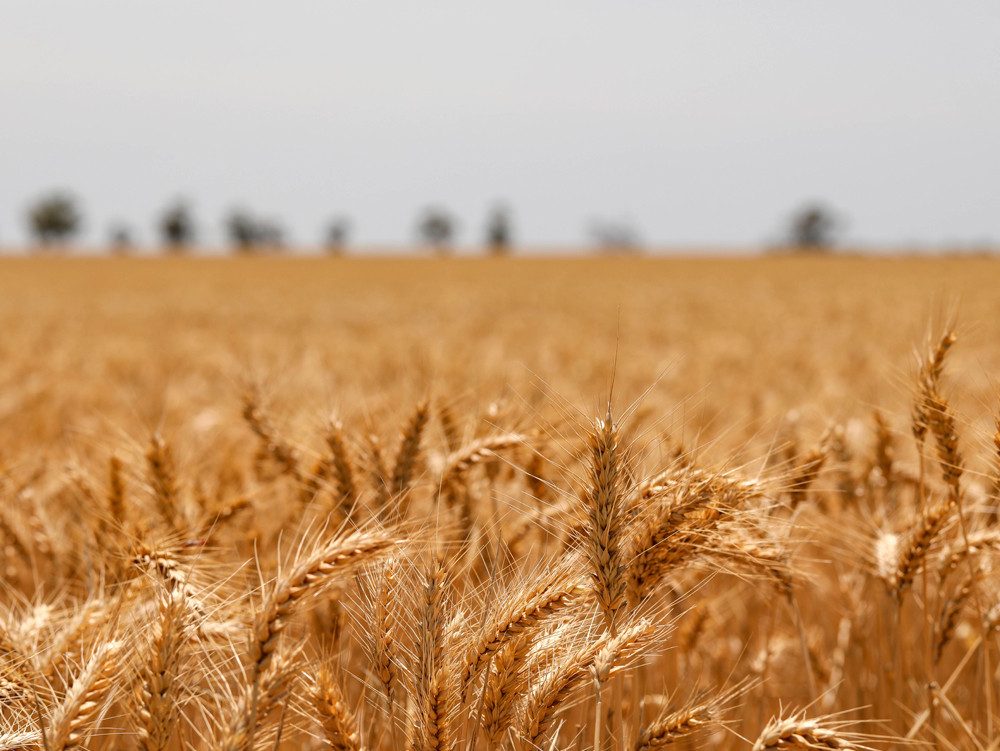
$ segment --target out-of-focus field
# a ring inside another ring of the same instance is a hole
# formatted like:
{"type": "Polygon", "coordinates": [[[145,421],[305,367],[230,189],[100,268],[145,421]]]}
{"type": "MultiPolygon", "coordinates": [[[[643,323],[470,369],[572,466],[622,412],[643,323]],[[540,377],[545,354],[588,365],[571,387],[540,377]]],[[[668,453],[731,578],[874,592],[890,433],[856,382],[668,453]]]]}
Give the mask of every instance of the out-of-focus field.
{"type": "Polygon", "coordinates": [[[403,413],[422,396],[455,399],[463,410],[484,410],[493,402],[511,406],[525,429],[525,402],[545,419],[568,406],[591,413],[606,399],[617,354],[616,398],[622,406],[641,397],[640,414],[663,428],[740,445],[749,438],[769,442],[790,409],[805,430],[820,431],[830,422],[867,417],[874,405],[906,421],[914,351],[933,326],[957,313],[961,342],[953,354],[955,395],[974,419],[989,413],[996,398],[993,374],[1000,372],[1000,264],[990,259],[767,258],[738,260],[591,259],[587,260],[261,259],[243,261],[195,259],[33,259],[0,261],[0,446],[84,451],[105,446],[110,435],[145,437],[152,428],[178,432],[194,454],[213,443],[238,414],[241,395],[247,385],[259,385],[273,408],[293,427],[313,427],[332,411],[352,425],[403,413]]]}
{"type": "Polygon", "coordinates": [[[343,751],[553,749],[650,751],[670,747],[773,751],[873,748],[996,749],[1000,703],[1000,434],[996,420],[1000,361],[1000,261],[986,258],[906,259],[778,256],[752,259],[291,259],[3,259],[0,275],[0,749],[335,749],[343,751]]]}

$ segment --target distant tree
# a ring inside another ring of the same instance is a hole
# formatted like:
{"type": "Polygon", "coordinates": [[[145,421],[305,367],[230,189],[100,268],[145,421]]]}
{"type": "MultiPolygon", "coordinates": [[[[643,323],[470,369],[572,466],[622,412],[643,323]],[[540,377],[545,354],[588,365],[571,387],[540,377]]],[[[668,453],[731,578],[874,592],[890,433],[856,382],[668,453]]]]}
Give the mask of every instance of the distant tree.
{"type": "Polygon", "coordinates": [[[602,252],[611,254],[618,253],[632,253],[637,251],[640,244],[638,233],[631,225],[625,222],[617,222],[599,221],[592,224],[590,234],[595,243],[602,252]]]}
{"type": "Polygon", "coordinates": [[[283,243],[283,231],[277,223],[257,218],[245,210],[237,209],[230,214],[226,221],[227,231],[231,242],[237,252],[244,253],[252,253],[264,248],[276,249],[281,247],[283,243]]]}
{"type": "Polygon", "coordinates": [[[804,206],[795,212],[791,218],[788,231],[790,245],[798,249],[814,251],[825,251],[834,245],[842,223],[840,219],[828,208],[818,203],[812,203],[804,206]]]}
{"type": "Polygon", "coordinates": [[[167,208],[163,213],[159,222],[159,229],[162,240],[167,249],[172,252],[181,252],[194,242],[196,233],[193,219],[189,207],[183,202],[178,201],[167,208]]]}
{"type": "Polygon", "coordinates": [[[82,223],[82,217],[77,207],[75,199],[67,193],[54,193],[41,199],[29,209],[28,218],[29,229],[39,245],[44,247],[56,243],[61,243],[70,239],[79,229],[82,223]]]}
{"type": "Polygon", "coordinates": [[[510,252],[510,248],[513,240],[513,232],[509,212],[502,204],[494,207],[487,221],[486,234],[486,243],[488,251],[493,255],[505,255],[510,252]]]}
{"type": "Polygon", "coordinates": [[[252,252],[259,241],[256,219],[243,210],[234,210],[229,216],[226,221],[227,230],[231,243],[238,252],[252,252]]]}
{"type": "Polygon", "coordinates": [[[133,241],[132,234],[129,228],[122,224],[114,224],[109,231],[109,245],[112,252],[119,255],[124,255],[129,253],[133,248],[133,241]]]}
{"type": "Polygon", "coordinates": [[[284,230],[277,222],[270,220],[257,220],[257,245],[274,250],[280,249],[284,247],[284,230]]]}
{"type": "Polygon", "coordinates": [[[433,247],[440,253],[447,253],[455,233],[455,223],[449,214],[438,208],[428,208],[422,215],[418,221],[417,228],[418,239],[425,244],[433,247]]]}
{"type": "Polygon", "coordinates": [[[332,220],[327,227],[325,239],[325,247],[328,253],[332,255],[338,255],[343,254],[347,243],[350,231],[350,224],[349,220],[343,217],[337,217],[332,220]]]}

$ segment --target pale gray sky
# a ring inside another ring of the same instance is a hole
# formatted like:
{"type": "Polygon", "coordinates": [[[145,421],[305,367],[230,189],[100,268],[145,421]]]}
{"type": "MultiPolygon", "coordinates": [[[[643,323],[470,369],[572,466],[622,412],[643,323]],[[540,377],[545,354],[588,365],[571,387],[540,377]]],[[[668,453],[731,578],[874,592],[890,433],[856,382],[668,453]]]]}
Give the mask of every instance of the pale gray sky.
{"type": "Polygon", "coordinates": [[[86,242],[103,242],[112,221],[124,221],[149,243],[156,214],[176,195],[191,199],[206,241],[222,242],[221,217],[236,204],[281,221],[294,243],[316,244],[330,215],[344,213],[354,220],[354,243],[409,243],[418,211],[430,203],[448,207],[461,221],[460,243],[478,242],[490,204],[501,199],[512,208],[520,243],[539,245],[582,243],[592,219],[628,220],[648,245],[758,244],[776,236],[790,211],[806,199],[822,199],[848,217],[850,238],[874,244],[1000,241],[1000,2],[850,0],[823,3],[804,0],[438,1],[238,0],[2,0],[0,7],[0,244],[24,242],[24,209],[33,198],[59,187],[80,197],[87,219],[86,242]]]}

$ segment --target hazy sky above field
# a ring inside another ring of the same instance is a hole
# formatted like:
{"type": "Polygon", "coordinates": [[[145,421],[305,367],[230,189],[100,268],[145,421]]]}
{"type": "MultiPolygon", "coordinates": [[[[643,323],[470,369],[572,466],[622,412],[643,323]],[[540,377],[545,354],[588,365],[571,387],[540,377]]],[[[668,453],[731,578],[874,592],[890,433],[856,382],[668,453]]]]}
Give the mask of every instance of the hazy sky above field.
{"type": "Polygon", "coordinates": [[[5,0],[0,16],[0,245],[25,241],[24,207],[50,189],[68,189],[80,198],[87,220],[85,242],[103,242],[113,222],[129,224],[140,242],[152,243],[154,217],[177,195],[191,200],[205,241],[221,244],[223,214],[238,205],[281,222],[293,243],[317,245],[329,216],[342,213],[353,220],[352,241],[366,245],[410,243],[419,211],[432,203],[450,209],[460,222],[460,243],[479,243],[488,209],[498,200],[511,206],[519,242],[536,246],[586,243],[594,221],[629,222],[648,245],[757,245],[778,238],[791,211],[807,199],[823,200],[847,218],[849,239],[880,244],[1000,242],[1000,2],[754,1],[500,2],[272,1],[5,0]]]}

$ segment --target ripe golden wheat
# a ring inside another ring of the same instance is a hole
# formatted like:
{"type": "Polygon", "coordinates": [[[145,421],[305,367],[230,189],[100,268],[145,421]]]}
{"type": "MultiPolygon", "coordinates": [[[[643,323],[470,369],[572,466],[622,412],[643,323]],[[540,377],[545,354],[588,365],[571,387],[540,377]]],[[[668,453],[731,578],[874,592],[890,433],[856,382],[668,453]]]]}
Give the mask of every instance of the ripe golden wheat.
{"type": "Polygon", "coordinates": [[[368,417],[338,415],[290,430],[255,383],[234,391],[217,451],[194,457],[161,425],[132,441],[107,437],[100,450],[60,464],[32,460],[37,444],[2,446],[0,525],[0,749],[414,749],[597,749],[644,751],[672,746],[729,749],[862,749],[916,743],[984,750],[996,736],[998,705],[1000,431],[983,442],[954,404],[947,365],[962,345],[948,326],[920,354],[909,385],[909,416],[869,409],[865,422],[831,422],[812,433],[791,423],[761,456],[715,457],[706,442],[643,420],[642,401],[626,406],[610,390],[593,395],[600,406],[587,415],[561,404],[542,419],[529,399],[478,408],[473,397],[427,390],[368,417]]]}

